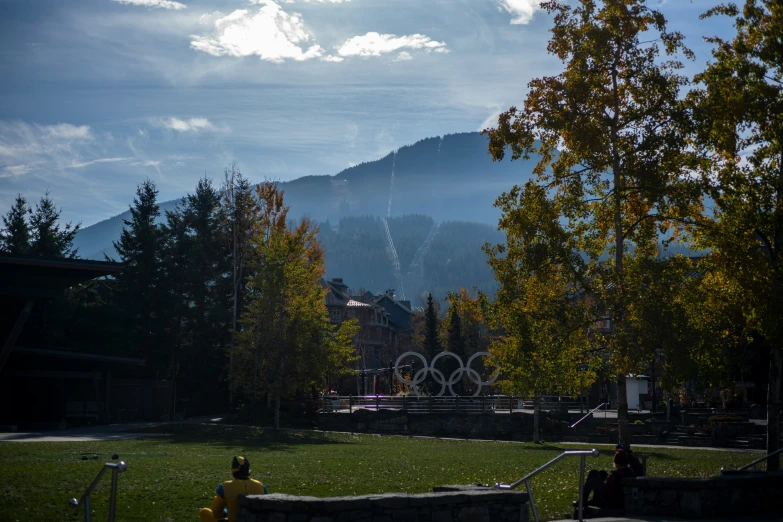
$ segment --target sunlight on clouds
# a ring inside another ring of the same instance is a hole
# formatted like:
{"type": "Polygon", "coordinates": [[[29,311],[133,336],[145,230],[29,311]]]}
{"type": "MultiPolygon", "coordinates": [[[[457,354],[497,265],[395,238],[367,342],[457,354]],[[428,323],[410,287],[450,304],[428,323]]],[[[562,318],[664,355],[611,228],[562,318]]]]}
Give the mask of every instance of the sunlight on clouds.
{"type": "Polygon", "coordinates": [[[289,4],[293,4],[298,2],[305,3],[336,3],[349,2],[352,0],[282,0],[282,3],[289,4]]]}
{"type": "Polygon", "coordinates": [[[179,2],[171,0],[111,0],[123,4],[125,4],[153,8],[157,8],[178,10],[185,9],[187,6],[179,2]]]}
{"type": "Polygon", "coordinates": [[[512,24],[526,24],[531,21],[536,11],[540,9],[539,4],[540,0],[499,0],[500,6],[513,16],[512,20],[509,22],[512,24]]]}
{"type": "MultiPolygon", "coordinates": [[[[340,57],[360,56],[364,57],[375,56],[394,52],[404,49],[423,50],[429,52],[437,52],[444,53],[448,51],[444,42],[433,41],[429,37],[419,34],[407,35],[399,37],[393,34],[380,34],[376,32],[369,32],[362,36],[356,36],[349,39],[336,49],[340,57]]],[[[397,59],[410,59],[410,54],[406,53],[408,58],[402,57],[397,59]]]]}
{"type": "Polygon", "coordinates": [[[207,118],[199,118],[181,119],[174,117],[158,121],[160,126],[180,132],[197,132],[203,130],[210,130],[215,129],[213,125],[207,118]]]}
{"type": "Polygon", "coordinates": [[[281,64],[287,59],[302,61],[321,57],[324,52],[320,45],[312,45],[305,50],[304,46],[313,36],[304,26],[300,15],[287,13],[277,4],[270,0],[254,0],[254,3],[264,6],[256,13],[251,13],[248,9],[237,10],[214,21],[215,32],[212,36],[192,35],[191,48],[215,56],[225,56],[242,57],[255,55],[263,60],[281,64]]]}

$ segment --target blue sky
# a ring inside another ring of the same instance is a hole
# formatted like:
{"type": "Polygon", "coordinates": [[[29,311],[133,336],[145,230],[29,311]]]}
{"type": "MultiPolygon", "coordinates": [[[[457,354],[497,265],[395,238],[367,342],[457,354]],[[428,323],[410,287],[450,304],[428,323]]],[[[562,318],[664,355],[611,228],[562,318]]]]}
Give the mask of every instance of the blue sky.
{"type": "MultiPolygon", "coordinates": [[[[499,111],[523,102],[530,79],[560,71],[560,63],[545,52],[551,18],[537,8],[538,0],[40,0],[0,0],[0,212],[5,213],[18,191],[34,202],[49,188],[65,219],[89,225],[128,209],[137,184],[148,177],[156,182],[162,200],[177,198],[192,190],[201,175],[219,179],[225,166],[234,158],[251,180],[286,180],[312,174],[334,174],[351,165],[379,158],[395,148],[431,136],[478,130],[492,124],[499,111]]],[[[671,27],[684,33],[698,60],[687,65],[689,74],[698,71],[710,55],[702,35],[731,34],[728,22],[700,21],[698,15],[719,2],[704,0],[649,0],[666,14],[671,27]]]]}

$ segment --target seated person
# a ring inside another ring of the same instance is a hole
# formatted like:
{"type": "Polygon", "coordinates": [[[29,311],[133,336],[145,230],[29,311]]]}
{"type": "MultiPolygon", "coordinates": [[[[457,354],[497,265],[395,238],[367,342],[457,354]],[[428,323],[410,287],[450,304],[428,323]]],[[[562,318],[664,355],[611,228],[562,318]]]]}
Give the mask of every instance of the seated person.
{"type": "Polygon", "coordinates": [[[613,458],[614,465],[614,469],[605,481],[601,490],[601,497],[605,505],[602,507],[615,510],[624,510],[624,492],[622,483],[622,479],[638,476],[629,465],[629,460],[628,455],[623,449],[617,450],[613,458]]]}
{"type": "MultiPolygon", "coordinates": [[[[614,468],[610,474],[605,471],[590,470],[583,487],[583,498],[586,506],[593,506],[604,509],[624,510],[624,496],[622,484],[622,479],[637,476],[629,464],[628,454],[622,449],[618,449],[613,458],[614,468]],[[589,499],[589,494],[593,492],[593,497],[589,499]]],[[[578,500],[573,505],[578,509],[578,500]]]]}
{"type": "Polygon", "coordinates": [[[242,456],[235,456],[232,461],[232,472],[233,480],[226,481],[218,485],[211,509],[207,508],[200,509],[199,518],[201,522],[235,522],[238,514],[238,499],[239,495],[253,494],[258,495],[268,493],[265,485],[258,481],[250,478],[251,471],[248,459],[242,456]]]}
{"type": "Polygon", "coordinates": [[[638,458],[634,454],[632,450],[628,447],[621,443],[616,445],[616,451],[621,450],[625,451],[628,456],[629,461],[628,462],[629,467],[633,470],[636,476],[640,477],[645,475],[644,469],[642,464],[638,458]]]}

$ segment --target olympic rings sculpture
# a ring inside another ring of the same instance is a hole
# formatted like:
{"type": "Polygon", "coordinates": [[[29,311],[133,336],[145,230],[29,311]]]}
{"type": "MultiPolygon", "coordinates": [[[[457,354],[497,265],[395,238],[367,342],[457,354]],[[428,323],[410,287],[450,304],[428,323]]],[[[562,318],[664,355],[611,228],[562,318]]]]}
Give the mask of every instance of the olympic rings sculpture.
{"type": "Polygon", "coordinates": [[[458,355],[451,352],[442,352],[436,355],[429,364],[424,356],[417,352],[409,351],[399,356],[394,365],[394,370],[398,381],[412,387],[417,396],[421,396],[417,386],[424,382],[430,372],[435,382],[441,385],[441,389],[435,396],[442,397],[447,387],[452,397],[457,395],[452,386],[461,380],[464,374],[478,386],[472,396],[475,397],[479,395],[484,385],[490,385],[495,382],[499,375],[497,370],[488,380],[483,381],[477,371],[470,367],[476,358],[489,356],[489,352],[478,352],[472,355],[465,365],[458,355]],[[421,359],[423,367],[416,372],[411,380],[404,378],[399,371],[401,361],[410,355],[421,359]],[[453,357],[459,365],[458,369],[454,370],[447,380],[442,372],[435,367],[436,362],[445,357],[453,357]]]}

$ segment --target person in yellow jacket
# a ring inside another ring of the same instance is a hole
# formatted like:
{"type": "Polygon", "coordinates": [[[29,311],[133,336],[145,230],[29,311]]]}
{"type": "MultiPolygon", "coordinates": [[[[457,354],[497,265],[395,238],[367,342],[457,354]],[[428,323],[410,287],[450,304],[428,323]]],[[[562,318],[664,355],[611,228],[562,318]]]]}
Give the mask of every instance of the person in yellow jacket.
{"type": "Polygon", "coordinates": [[[242,456],[235,456],[232,461],[232,472],[233,480],[226,481],[218,485],[211,509],[207,508],[200,509],[199,518],[201,522],[220,522],[224,521],[235,522],[238,514],[238,496],[250,494],[259,495],[268,493],[265,485],[258,481],[250,478],[251,473],[249,460],[242,456]]]}

